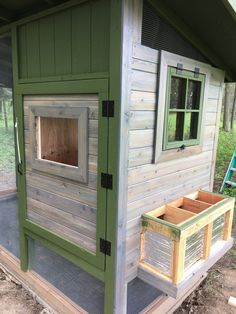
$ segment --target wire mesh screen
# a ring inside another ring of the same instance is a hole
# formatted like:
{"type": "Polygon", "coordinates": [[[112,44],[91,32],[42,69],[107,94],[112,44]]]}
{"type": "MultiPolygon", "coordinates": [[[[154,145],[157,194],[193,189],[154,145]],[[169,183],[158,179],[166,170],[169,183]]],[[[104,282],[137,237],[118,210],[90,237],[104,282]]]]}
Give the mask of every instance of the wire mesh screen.
{"type": "Polygon", "coordinates": [[[15,173],[15,156],[14,133],[13,110],[12,92],[11,88],[0,87],[0,191],[10,189],[14,189],[16,184],[15,173]]]}
{"type": "Polygon", "coordinates": [[[163,273],[169,275],[171,275],[171,264],[173,248],[173,241],[163,235],[150,231],[146,231],[145,234],[145,245],[144,243],[145,252],[144,261],[155,267],[163,273]]]}
{"type": "Polygon", "coordinates": [[[194,47],[173,27],[166,21],[160,17],[152,6],[147,2],[149,1],[143,0],[143,9],[142,32],[142,45],[158,50],[163,50],[177,54],[194,59],[200,61],[209,63],[205,57],[194,47]]]}
{"type": "Polygon", "coordinates": [[[186,245],[185,265],[185,270],[187,270],[189,268],[199,260],[200,260],[203,254],[204,240],[204,231],[202,228],[201,230],[193,234],[189,237],[187,238],[186,245]]]}
{"type": "Polygon", "coordinates": [[[212,245],[213,245],[217,242],[223,239],[223,235],[224,219],[224,215],[221,216],[214,220],[213,224],[212,239],[212,245]]]}

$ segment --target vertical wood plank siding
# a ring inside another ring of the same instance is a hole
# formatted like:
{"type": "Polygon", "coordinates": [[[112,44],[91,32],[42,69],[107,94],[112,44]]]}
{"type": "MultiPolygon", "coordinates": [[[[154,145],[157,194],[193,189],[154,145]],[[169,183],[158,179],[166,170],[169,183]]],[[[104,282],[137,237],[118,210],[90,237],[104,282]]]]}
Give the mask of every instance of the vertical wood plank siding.
{"type": "Polygon", "coordinates": [[[142,46],[138,43],[133,43],[133,54],[132,63],[130,67],[131,75],[131,80],[129,122],[130,127],[129,136],[128,185],[127,220],[127,241],[126,264],[126,280],[129,281],[136,277],[139,258],[140,232],[140,216],[145,212],[155,208],[167,202],[183,195],[183,193],[189,193],[200,188],[211,189],[212,164],[214,149],[217,119],[217,114],[220,107],[220,95],[223,77],[221,73],[213,69],[208,90],[207,100],[205,104],[206,108],[203,130],[202,152],[183,158],[179,158],[168,161],[163,161],[156,164],[152,164],[154,148],[153,142],[155,129],[155,121],[158,57],[158,51],[142,46]]]}
{"type": "Polygon", "coordinates": [[[109,15],[110,5],[109,0],[102,0],[100,1],[89,1],[83,4],[73,7],[61,12],[41,18],[18,27],[18,46],[19,68],[19,79],[40,79],[52,76],[79,75],[77,74],[108,72],[109,66],[109,24],[110,26],[109,15]]]}

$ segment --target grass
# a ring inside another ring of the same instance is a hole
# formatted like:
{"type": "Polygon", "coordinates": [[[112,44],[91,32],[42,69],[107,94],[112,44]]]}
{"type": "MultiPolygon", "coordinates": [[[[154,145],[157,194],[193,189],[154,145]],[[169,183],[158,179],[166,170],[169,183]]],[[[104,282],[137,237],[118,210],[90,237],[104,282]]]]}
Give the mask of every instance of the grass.
{"type": "MultiPolygon", "coordinates": [[[[231,132],[226,132],[221,128],[219,133],[219,137],[217,153],[216,166],[215,174],[214,189],[217,193],[218,192],[223,181],[226,172],[233,153],[236,149],[236,120],[234,123],[234,130],[231,132]]],[[[225,188],[223,193],[231,196],[236,197],[236,188],[225,188]]]]}
{"type": "Polygon", "coordinates": [[[185,140],[194,139],[195,137],[196,136],[191,137],[191,133],[196,133],[197,135],[197,129],[194,128],[198,121],[198,113],[193,113],[191,114],[190,112],[186,113],[182,113],[170,112],[168,118],[168,142],[172,142],[176,141],[176,137],[180,136],[176,134],[176,131],[177,119],[181,125],[184,124],[184,130],[183,139],[185,140]],[[193,116],[193,121],[192,119],[193,116]]]}

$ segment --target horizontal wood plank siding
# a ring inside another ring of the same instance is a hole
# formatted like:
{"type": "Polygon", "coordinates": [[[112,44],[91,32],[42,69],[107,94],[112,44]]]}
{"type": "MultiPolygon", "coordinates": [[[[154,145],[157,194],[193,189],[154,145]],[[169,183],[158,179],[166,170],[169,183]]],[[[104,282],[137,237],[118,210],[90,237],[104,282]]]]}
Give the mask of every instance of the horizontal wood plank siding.
{"type": "Polygon", "coordinates": [[[109,36],[110,14],[110,2],[106,0],[100,1],[88,1],[84,3],[54,14],[46,16],[31,22],[18,26],[18,39],[19,79],[24,79],[24,83],[28,79],[40,79],[52,77],[57,77],[93,73],[101,73],[108,72],[109,56],[109,36]]]}
{"type": "Polygon", "coordinates": [[[157,90],[158,52],[154,50],[136,43],[133,46],[133,57],[130,66],[131,84],[129,114],[129,147],[128,170],[128,192],[127,215],[127,227],[126,280],[129,281],[136,277],[139,258],[140,232],[140,216],[144,213],[183,195],[183,193],[187,194],[201,188],[209,190],[211,185],[213,150],[214,152],[215,139],[217,128],[217,117],[220,104],[219,100],[222,86],[222,75],[213,70],[210,78],[205,105],[205,112],[203,120],[201,149],[198,153],[180,158],[165,161],[163,160],[156,164],[152,164],[154,149],[155,122],[157,102],[156,100],[157,90]]]}
{"type": "MultiPolygon", "coordinates": [[[[88,166],[88,183],[84,184],[47,173],[33,169],[31,164],[29,141],[30,143],[29,114],[29,106],[36,105],[34,106],[42,105],[42,101],[37,101],[38,97],[34,99],[26,99],[24,105],[25,123],[24,127],[25,137],[26,165],[27,201],[27,212],[29,219],[57,234],[67,239],[72,241],[80,246],[93,252],[96,250],[96,227],[97,205],[97,166],[98,144],[98,101],[94,95],[83,95],[74,97],[78,100],[73,99],[63,98],[63,104],[74,107],[88,107],[88,122],[89,136],[88,141],[89,145],[88,166]]],[[[42,97],[43,105],[50,105],[57,104],[55,98],[50,99],[42,97]]]]}

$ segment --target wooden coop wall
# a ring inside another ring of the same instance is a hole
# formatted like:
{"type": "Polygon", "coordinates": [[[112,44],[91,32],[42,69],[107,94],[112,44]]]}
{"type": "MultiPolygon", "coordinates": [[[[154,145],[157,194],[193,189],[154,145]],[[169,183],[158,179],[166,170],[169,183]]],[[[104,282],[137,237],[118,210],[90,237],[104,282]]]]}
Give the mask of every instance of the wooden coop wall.
{"type": "Polygon", "coordinates": [[[55,233],[60,235],[69,240],[78,244],[82,247],[94,252],[96,251],[96,220],[97,198],[97,155],[98,133],[98,100],[96,95],[80,95],[69,97],[64,96],[60,97],[45,97],[41,96],[31,97],[26,97],[24,103],[25,123],[25,127],[26,173],[28,213],[29,218],[33,221],[55,233]],[[47,173],[38,171],[31,165],[30,138],[32,130],[29,129],[29,106],[38,106],[62,103],[70,107],[84,107],[88,108],[88,127],[89,131],[88,146],[88,180],[88,184],[86,184],[67,179],[47,173]]]}
{"type": "Polygon", "coordinates": [[[98,1],[89,1],[72,7],[60,12],[20,25],[17,32],[18,38],[18,54],[19,58],[18,67],[18,73],[20,82],[31,81],[37,79],[49,78],[52,80],[59,76],[70,76],[94,73],[103,73],[108,71],[109,59],[109,26],[110,6],[108,0],[100,0],[98,1]]]}
{"type": "Polygon", "coordinates": [[[192,153],[182,158],[173,158],[168,161],[163,160],[153,164],[154,153],[155,149],[154,143],[156,114],[158,74],[158,51],[141,45],[142,5],[142,1],[134,1],[133,17],[129,19],[132,21],[128,27],[132,27],[132,42],[128,45],[130,46],[129,59],[129,65],[126,69],[126,73],[130,80],[127,93],[128,105],[125,114],[129,116],[128,129],[129,140],[127,156],[128,172],[127,218],[126,241],[126,280],[129,281],[136,277],[138,268],[140,249],[140,218],[143,213],[156,208],[167,202],[179,197],[185,193],[189,193],[202,188],[206,190],[211,190],[213,182],[215,161],[215,154],[217,143],[217,130],[219,126],[219,116],[222,99],[222,86],[224,78],[222,71],[212,68],[208,86],[206,86],[207,95],[204,105],[205,110],[201,152],[196,153],[192,153]]]}
{"type": "MultiPolygon", "coordinates": [[[[98,115],[99,105],[98,94],[67,95],[59,97],[64,106],[87,108],[88,112],[88,136],[86,140],[88,148],[88,179],[76,181],[77,173],[73,173],[73,180],[48,173],[39,169],[33,169],[31,163],[32,150],[30,146],[30,129],[29,106],[34,105],[40,107],[42,101],[45,106],[52,106],[57,104],[55,91],[53,84],[57,82],[61,82],[61,88],[57,90],[59,94],[65,94],[69,84],[77,84],[80,91],[80,82],[88,81],[88,86],[91,86],[89,79],[97,80],[99,86],[101,79],[108,78],[110,46],[110,0],[99,0],[93,1],[83,1],[73,2],[61,10],[50,13],[40,13],[31,18],[20,21],[16,28],[15,46],[17,50],[16,74],[15,83],[20,91],[30,84],[32,90],[40,88],[40,84],[47,82],[48,86],[46,96],[41,96],[24,98],[24,134],[26,161],[26,175],[28,215],[31,220],[62,237],[92,252],[96,252],[97,210],[97,166],[98,144],[98,115]]],[[[68,162],[72,164],[77,162],[74,157],[68,162]]],[[[52,123],[42,119],[43,124],[52,123]]]]}

